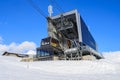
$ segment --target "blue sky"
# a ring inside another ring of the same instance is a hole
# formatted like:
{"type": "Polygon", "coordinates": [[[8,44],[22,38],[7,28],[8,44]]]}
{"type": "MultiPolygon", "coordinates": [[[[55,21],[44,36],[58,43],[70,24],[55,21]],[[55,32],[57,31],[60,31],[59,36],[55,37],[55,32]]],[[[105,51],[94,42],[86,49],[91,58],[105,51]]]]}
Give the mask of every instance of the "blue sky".
{"type": "MultiPolygon", "coordinates": [[[[98,44],[99,50],[100,52],[113,51],[119,51],[120,49],[120,7],[120,1],[118,0],[56,0],[59,5],[61,6],[64,11],[70,11],[68,10],[78,9],[78,10],[80,13],[85,22],[88,26],[93,36],[98,44]]],[[[29,4],[28,0],[0,0],[0,37],[2,37],[3,41],[2,45],[3,44],[9,44],[13,42],[20,43],[26,41],[31,41],[35,43],[38,47],[40,45],[40,41],[42,38],[47,37],[47,23],[46,19],[29,4]]],[[[51,4],[50,0],[33,0],[44,12],[46,15],[47,17],[48,13],[47,8],[49,4],[51,4]]],[[[55,8],[55,7],[53,4],[53,9],[54,13],[53,15],[61,13],[55,8]]]]}

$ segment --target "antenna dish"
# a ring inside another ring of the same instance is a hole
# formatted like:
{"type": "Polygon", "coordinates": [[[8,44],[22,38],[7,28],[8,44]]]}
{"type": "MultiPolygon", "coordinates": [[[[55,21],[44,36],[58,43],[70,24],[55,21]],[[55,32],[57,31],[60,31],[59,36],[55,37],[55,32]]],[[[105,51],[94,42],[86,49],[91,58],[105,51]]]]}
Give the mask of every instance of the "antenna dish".
{"type": "Polygon", "coordinates": [[[50,17],[51,17],[53,12],[52,7],[52,5],[49,5],[48,8],[48,12],[50,17]]]}

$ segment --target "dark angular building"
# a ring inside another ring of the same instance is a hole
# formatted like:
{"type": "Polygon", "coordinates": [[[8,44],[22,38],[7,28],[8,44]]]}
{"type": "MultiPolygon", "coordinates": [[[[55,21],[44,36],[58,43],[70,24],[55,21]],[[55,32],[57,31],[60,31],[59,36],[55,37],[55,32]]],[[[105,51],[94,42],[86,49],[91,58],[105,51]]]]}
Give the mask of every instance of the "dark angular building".
{"type": "MultiPolygon", "coordinates": [[[[80,15],[77,10],[73,10],[71,11],[54,16],[50,17],[47,18],[48,24],[48,32],[49,38],[50,36],[52,40],[53,39],[57,42],[56,44],[53,40],[54,45],[60,45],[59,46],[59,48],[57,46],[53,46],[55,47],[52,49],[56,48],[59,50],[53,50],[53,53],[51,56],[57,56],[58,58],[62,57],[63,59],[74,60],[78,60],[83,59],[86,55],[90,57],[92,56],[92,58],[95,57],[97,59],[101,59],[102,57],[102,55],[97,52],[97,47],[96,42],[88,29],[87,26],[80,15]],[[55,55],[56,53],[57,51],[57,55],[55,55]]],[[[38,56],[43,53],[39,53],[38,54],[39,50],[43,50],[42,42],[41,44],[41,47],[37,48],[37,52],[38,56]]],[[[49,49],[47,49],[49,47],[46,47],[47,53],[48,51],[49,53],[49,49]]],[[[50,41],[49,43],[51,43],[50,41]]]]}

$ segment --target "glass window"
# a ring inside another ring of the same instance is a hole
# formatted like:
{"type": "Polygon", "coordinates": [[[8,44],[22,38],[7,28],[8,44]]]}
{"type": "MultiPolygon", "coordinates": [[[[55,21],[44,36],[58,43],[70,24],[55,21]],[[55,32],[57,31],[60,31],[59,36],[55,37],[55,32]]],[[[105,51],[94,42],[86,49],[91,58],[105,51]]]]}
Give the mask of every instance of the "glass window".
{"type": "Polygon", "coordinates": [[[80,16],[81,20],[81,24],[82,34],[82,39],[83,43],[84,43],[92,48],[96,50],[96,43],[90,32],[87,27],[82,18],[80,16]]]}

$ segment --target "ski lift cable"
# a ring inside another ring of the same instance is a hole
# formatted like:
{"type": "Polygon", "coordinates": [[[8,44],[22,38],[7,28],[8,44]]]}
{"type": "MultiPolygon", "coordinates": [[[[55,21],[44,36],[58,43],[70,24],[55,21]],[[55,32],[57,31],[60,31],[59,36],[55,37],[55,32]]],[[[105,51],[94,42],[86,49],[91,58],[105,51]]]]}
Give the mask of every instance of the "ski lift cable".
{"type": "Polygon", "coordinates": [[[62,13],[64,12],[57,2],[54,0],[52,0],[57,9],[62,13]]]}
{"type": "Polygon", "coordinates": [[[59,8],[60,8],[61,12],[65,13],[64,12],[64,11],[60,5],[54,0],[54,1],[59,8]]]}
{"type": "Polygon", "coordinates": [[[57,10],[61,13],[64,13],[64,11],[55,0],[50,0],[51,4],[53,4],[57,10]]]}
{"type": "Polygon", "coordinates": [[[34,0],[28,0],[28,1],[33,8],[37,10],[35,11],[38,11],[42,16],[46,18],[46,14],[32,1],[34,0]]]}

